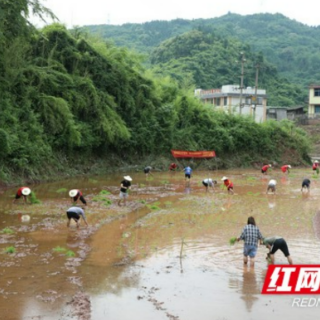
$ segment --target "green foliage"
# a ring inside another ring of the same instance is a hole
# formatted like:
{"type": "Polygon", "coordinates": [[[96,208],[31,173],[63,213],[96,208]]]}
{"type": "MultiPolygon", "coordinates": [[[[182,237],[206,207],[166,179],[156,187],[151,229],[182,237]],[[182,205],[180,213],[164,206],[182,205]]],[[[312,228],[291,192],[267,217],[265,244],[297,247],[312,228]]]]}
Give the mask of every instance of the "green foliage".
{"type": "Polygon", "coordinates": [[[67,188],[61,188],[55,191],[58,193],[63,193],[67,192],[67,188]]]}
{"type": "Polygon", "coordinates": [[[152,210],[158,210],[161,208],[156,205],[146,205],[152,210]]]}
{"type": "MultiPolygon", "coordinates": [[[[219,87],[223,84],[232,83],[239,77],[239,66],[233,62],[241,50],[245,51],[247,60],[245,86],[253,83],[255,75],[254,62],[263,62],[264,70],[259,81],[267,90],[271,103],[293,104],[303,100],[303,91],[278,76],[277,69],[265,60],[263,55],[255,52],[246,44],[234,39],[228,38],[210,28],[179,19],[172,22],[158,22],[145,24],[136,28],[135,36],[144,44],[154,49],[150,57],[152,68],[146,71],[143,65],[143,56],[100,39],[78,29],[68,31],[65,26],[58,24],[49,25],[39,31],[27,24],[29,9],[41,15],[47,12],[37,0],[0,1],[0,43],[2,49],[0,53],[0,134],[1,178],[11,171],[23,177],[35,175],[49,166],[57,167],[56,158],[82,160],[115,154],[126,161],[148,155],[168,155],[171,149],[201,150],[214,149],[221,159],[233,159],[233,165],[242,164],[240,158],[256,161],[262,158],[278,161],[283,153],[295,150],[299,162],[308,161],[309,142],[305,133],[288,122],[256,124],[248,117],[228,115],[200,102],[192,95],[195,85],[204,87],[219,87]],[[142,35],[136,32],[141,28],[145,31],[142,35]],[[160,44],[157,39],[167,40],[160,44]]],[[[111,204],[105,193],[92,200],[111,204]]],[[[287,57],[290,53],[288,48],[283,55],[287,57]]]]}
{"type": "Polygon", "coordinates": [[[67,251],[65,250],[67,249],[59,246],[58,246],[54,248],[53,249],[54,252],[59,252],[59,253],[67,251]]]}
{"type": "MultiPolygon", "coordinates": [[[[229,66],[235,64],[227,59],[222,59],[221,50],[207,51],[208,42],[198,41],[196,46],[191,46],[188,38],[184,39],[182,35],[189,32],[199,31],[221,37],[220,49],[228,48],[235,39],[249,47],[256,53],[263,53],[265,62],[272,62],[275,68],[270,65],[264,66],[260,75],[265,79],[265,73],[273,72],[277,68],[282,79],[286,79],[295,84],[299,85],[298,91],[292,91],[289,100],[282,90],[283,81],[278,89],[275,85],[271,87],[273,81],[266,81],[262,79],[270,100],[270,105],[283,105],[288,106],[304,102],[301,93],[307,98],[307,87],[312,83],[316,83],[318,80],[314,72],[320,65],[320,58],[317,54],[320,46],[317,40],[320,35],[320,28],[305,25],[279,14],[264,14],[242,15],[229,13],[218,18],[186,20],[178,19],[170,21],[153,21],[141,24],[126,24],[119,26],[108,25],[88,26],[86,30],[93,33],[103,35],[106,39],[114,41],[117,45],[130,48],[143,53],[152,53],[150,60],[155,58],[154,53],[162,50],[161,57],[157,64],[164,63],[164,58],[171,58],[166,61],[175,59],[170,68],[176,78],[181,70],[183,65],[188,68],[194,69],[194,73],[201,74],[201,64],[207,64],[211,71],[204,74],[205,78],[211,76],[214,82],[216,77],[211,75],[218,69],[222,70],[217,79],[220,79],[219,85],[228,83],[223,71],[225,71],[228,78],[229,66]],[[172,55],[173,51],[164,52],[163,42],[176,37],[180,37],[181,41],[175,50],[176,55],[172,55]],[[196,63],[198,58],[192,59],[194,53],[201,55],[201,50],[203,59],[200,65],[196,63]],[[180,59],[184,56],[190,60],[189,66],[180,59]],[[213,56],[217,56],[216,63],[212,66],[213,56]],[[182,42],[186,40],[186,47],[182,42]]],[[[219,87],[215,84],[210,87],[219,87]]],[[[156,70],[160,71],[161,67],[156,70]]]]}
{"type": "Polygon", "coordinates": [[[101,195],[110,195],[111,193],[109,191],[105,190],[102,190],[98,193],[101,195]]]}
{"type": "Polygon", "coordinates": [[[74,257],[75,255],[75,253],[71,250],[69,250],[64,254],[68,257],[74,257]]]}
{"type": "Polygon", "coordinates": [[[74,257],[75,255],[75,253],[71,250],[67,250],[67,249],[63,247],[58,246],[54,248],[53,247],[53,251],[59,253],[64,253],[66,257],[74,257]]]}
{"type": "Polygon", "coordinates": [[[13,230],[7,227],[3,229],[2,228],[1,233],[8,234],[12,234],[15,232],[13,230]]]}
{"type": "Polygon", "coordinates": [[[5,248],[5,253],[12,254],[16,252],[16,250],[14,246],[10,246],[5,248]]]}
{"type": "Polygon", "coordinates": [[[41,201],[39,199],[38,200],[34,191],[32,191],[30,195],[30,202],[33,204],[41,204],[41,201]]]}
{"type": "Polygon", "coordinates": [[[237,237],[233,237],[229,239],[229,243],[230,245],[234,245],[237,241],[237,237]]]}

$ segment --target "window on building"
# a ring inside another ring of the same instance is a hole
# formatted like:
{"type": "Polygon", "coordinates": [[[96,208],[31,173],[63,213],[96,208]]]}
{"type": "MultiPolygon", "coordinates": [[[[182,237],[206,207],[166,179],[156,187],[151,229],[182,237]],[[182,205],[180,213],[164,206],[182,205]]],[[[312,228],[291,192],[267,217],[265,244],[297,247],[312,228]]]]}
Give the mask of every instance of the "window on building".
{"type": "Polygon", "coordinates": [[[315,112],[316,114],[320,114],[320,105],[316,105],[314,106],[315,112]]]}
{"type": "Polygon", "coordinates": [[[228,105],[227,104],[228,98],[226,97],[224,97],[224,106],[228,105]]]}
{"type": "Polygon", "coordinates": [[[251,97],[246,97],[245,101],[246,105],[251,105],[251,97]]]}
{"type": "Polygon", "coordinates": [[[216,98],[216,105],[219,106],[220,106],[220,98],[216,98]]]}
{"type": "Polygon", "coordinates": [[[314,88],[314,96],[319,97],[320,97],[320,88],[314,88]]]}
{"type": "Polygon", "coordinates": [[[257,97],[257,103],[258,105],[262,105],[263,103],[263,98],[261,97],[257,97]]]}

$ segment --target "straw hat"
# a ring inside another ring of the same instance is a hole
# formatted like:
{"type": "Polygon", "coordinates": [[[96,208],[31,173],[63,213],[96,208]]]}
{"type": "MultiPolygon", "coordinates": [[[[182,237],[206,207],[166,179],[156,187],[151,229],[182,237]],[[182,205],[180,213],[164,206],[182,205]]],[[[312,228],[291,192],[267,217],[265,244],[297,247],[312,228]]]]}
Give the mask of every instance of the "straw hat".
{"type": "Polygon", "coordinates": [[[272,167],[271,163],[270,165],[269,163],[269,167],[272,167]]]}
{"type": "Polygon", "coordinates": [[[23,188],[21,192],[24,196],[28,196],[31,192],[30,188],[23,188]]]}
{"type": "Polygon", "coordinates": [[[30,221],[30,216],[28,215],[22,215],[21,217],[21,221],[24,222],[30,221]]]}
{"type": "Polygon", "coordinates": [[[78,190],[77,189],[73,189],[69,191],[69,196],[73,198],[74,197],[78,194],[78,190]]]}
{"type": "Polygon", "coordinates": [[[314,161],[315,163],[319,163],[319,161],[317,160],[314,161]]]}
{"type": "Polygon", "coordinates": [[[291,165],[288,165],[288,168],[291,168],[291,165]]]}
{"type": "Polygon", "coordinates": [[[129,176],[124,176],[124,179],[128,181],[132,181],[132,178],[129,176]]]}
{"type": "Polygon", "coordinates": [[[224,176],[221,180],[224,181],[224,180],[228,180],[228,178],[224,176]]]}

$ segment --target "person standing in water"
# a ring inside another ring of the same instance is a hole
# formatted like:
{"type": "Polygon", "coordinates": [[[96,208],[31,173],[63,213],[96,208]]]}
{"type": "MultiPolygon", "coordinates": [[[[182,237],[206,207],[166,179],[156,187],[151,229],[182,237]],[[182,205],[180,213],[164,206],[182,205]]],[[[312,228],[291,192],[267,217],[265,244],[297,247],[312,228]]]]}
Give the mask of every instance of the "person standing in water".
{"type": "Polygon", "coordinates": [[[244,227],[240,237],[237,238],[237,241],[244,240],[243,259],[245,266],[248,262],[248,256],[250,259],[250,266],[254,266],[255,258],[257,252],[258,244],[258,243],[260,239],[260,244],[262,244],[263,237],[259,229],[256,225],[256,223],[254,217],[250,216],[247,221],[247,225],[244,227]]]}
{"type": "Polygon", "coordinates": [[[191,167],[188,166],[184,168],[185,175],[185,179],[188,183],[190,181],[192,173],[192,171],[191,167]]]}

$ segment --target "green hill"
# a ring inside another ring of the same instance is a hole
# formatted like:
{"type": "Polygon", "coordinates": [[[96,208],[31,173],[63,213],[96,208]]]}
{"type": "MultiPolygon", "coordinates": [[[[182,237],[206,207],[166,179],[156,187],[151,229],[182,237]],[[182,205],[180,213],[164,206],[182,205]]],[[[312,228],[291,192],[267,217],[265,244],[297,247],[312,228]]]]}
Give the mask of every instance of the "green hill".
{"type": "Polygon", "coordinates": [[[195,29],[213,33],[224,38],[234,38],[249,46],[253,52],[262,52],[268,62],[272,62],[278,70],[281,76],[305,89],[312,83],[319,81],[319,78],[314,71],[319,69],[320,65],[320,44],[318,40],[320,37],[320,27],[311,27],[290,19],[280,14],[257,14],[244,16],[230,13],[219,18],[187,20],[180,19],[169,21],[156,21],[140,24],[125,24],[120,26],[104,25],[85,27],[91,32],[97,33],[106,39],[114,41],[116,45],[123,46],[136,50],[143,53],[150,53],[154,48],[158,46],[165,40],[195,29]]]}

